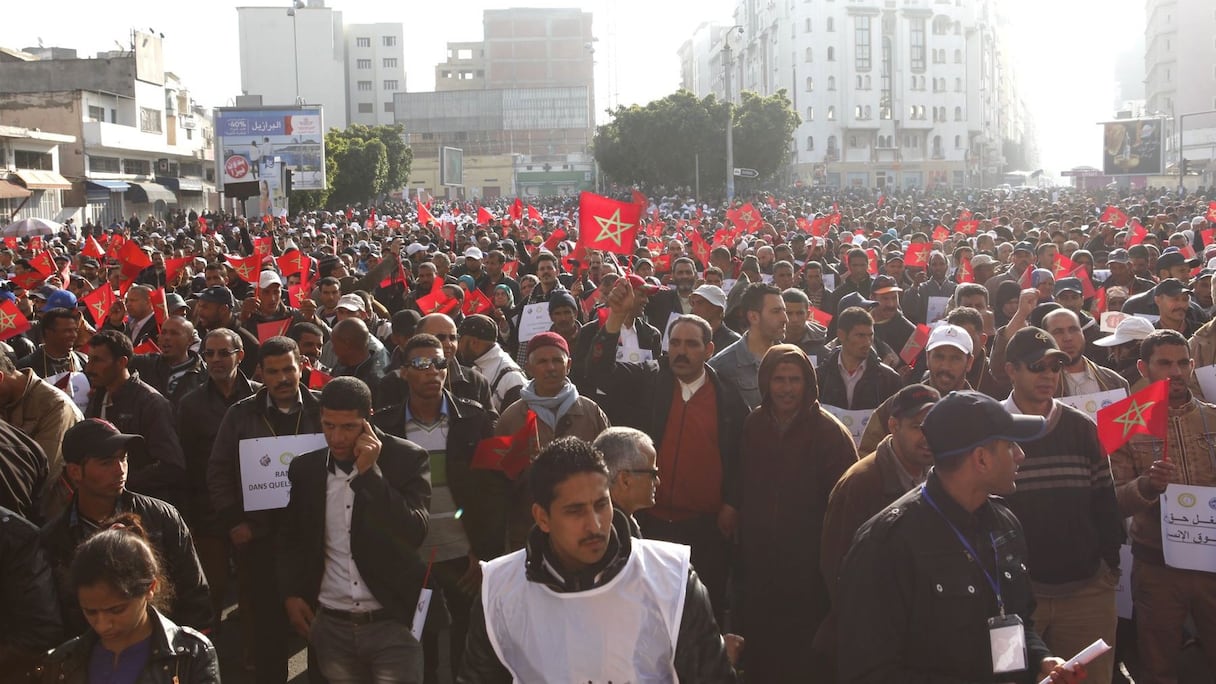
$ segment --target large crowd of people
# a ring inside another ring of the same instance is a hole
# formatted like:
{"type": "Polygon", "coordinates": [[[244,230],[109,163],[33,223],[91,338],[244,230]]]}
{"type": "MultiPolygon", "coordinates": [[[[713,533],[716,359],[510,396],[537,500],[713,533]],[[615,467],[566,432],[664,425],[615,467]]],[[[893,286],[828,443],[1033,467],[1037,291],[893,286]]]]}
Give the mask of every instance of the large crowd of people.
{"type": "Polygon", "coordinates": [[[189,212],[3,239],[0,273],[0,680],[207,683],[228,679],[283,684],[296,646],[307,644],[309,682],[967,682],[1208,682],[1216,671],[1216,572],[1174,567],[1163,544],[1161,498],[1172,484],[1216,489],[1216,346],[1216,201],[1162,190],[850,191],[800,187],[712,204],[678,193],[613,193],[641,211],[613,250],[589,249],[577,197],[393,202],[277,217],[189,212]],[[1165,381],[1169,392],[1166,436],[1139,433],[1108,454],[1095,408],[1165,381]],[[1112,649],[1083,663],[1067,661],[1100,638],[1112,649]],[[211,641],[226,631],[235,652],[218,654],[211,641]]]}

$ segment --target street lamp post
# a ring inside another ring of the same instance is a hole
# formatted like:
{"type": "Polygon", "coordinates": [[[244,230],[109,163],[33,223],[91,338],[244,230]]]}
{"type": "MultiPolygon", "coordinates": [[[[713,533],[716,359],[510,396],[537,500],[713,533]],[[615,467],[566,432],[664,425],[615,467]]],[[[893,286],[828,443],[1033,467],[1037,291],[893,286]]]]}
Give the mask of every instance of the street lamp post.
{"type": "Polygon", "coordinates": [[[301,104],[299,72],[297,12],[306,5],[303,0],[293,0],[293,5],[288,10],[288,14],[292,19],[293,47],[293,59],[295,90],[295,104],[301,104]]]}
{"type": "Polygon", "coordinates": [[[724,37],[723,57],[724,69],[724,86],[727,112],[726,131],[726,192],[728,204],[733,202],[735,191],[733,143],[733,109],[731,87],[731,78],[733,67],[733,43],[742,37],[744,28],[740,25],[736,25],[729,28],[724,37]]]}
{"type": "Polygon", "coordinates": [[[1185,118],[1199,115],[1216,114],[1216,110],[1205,110],[1207,111],[1191,112],[1178,115],[1178,148],[1179,158],[1178,162],[1179,176],[1179,182],[1178,187],[1180,196],[1184,191],[1185,163],[1185,152],[1183,135],[1185,118]]]}

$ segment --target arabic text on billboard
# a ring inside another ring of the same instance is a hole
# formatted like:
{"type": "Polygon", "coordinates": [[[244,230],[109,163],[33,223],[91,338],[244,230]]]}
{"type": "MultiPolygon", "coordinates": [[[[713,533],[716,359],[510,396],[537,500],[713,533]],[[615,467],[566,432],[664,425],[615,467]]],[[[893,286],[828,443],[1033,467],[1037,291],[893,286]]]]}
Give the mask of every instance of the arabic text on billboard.
{"type": "Polygon", "coordinates": [[[1138,119],[1103,123],[1104,143],[1103,155],[1104,161],[1103,170],[1105,175],[1158,175],[1163,173],[1162,157],[1163,137],[1163,119],[1138,119]]]}
{"type": "Polygon", "coordinates": [[[271,110],[263,109],[238,110],[232,109],[218,110],[214,119],[219,148],[217,157],[221,181],[224,185],[266,181],[272,184],[278,175],[275,169],[276,157],[291,171],[293,188],[297,190],[317,190],[326,188],[324,145],[324,132],[321,110],[316,108],[271,110]]]}

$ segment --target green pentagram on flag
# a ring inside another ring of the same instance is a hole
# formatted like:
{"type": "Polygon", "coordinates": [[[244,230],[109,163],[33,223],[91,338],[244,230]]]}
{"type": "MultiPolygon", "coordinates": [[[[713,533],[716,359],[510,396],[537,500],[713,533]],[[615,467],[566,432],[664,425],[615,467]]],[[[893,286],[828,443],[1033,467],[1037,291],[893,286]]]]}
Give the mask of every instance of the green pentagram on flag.
{"type": "Polygon", "coordinates": [[[1151,401],[1145,402],[1142,404],[1133,400],[1130,406],[1126,412],[1118,417],[1114,418],[1112,422],[1123,426],[1123,437],[1126,438],[1131,429],[1138,427],[1147,429],[1147,425],[1144,413],[1157,402],[1151,401]]]}
{"type": "Polygon", "coordinates": [[[600,242],[604,240],[612,240],[617,246],[623,246],[621,237],[624,232],[633,226],[633,224],[621,221],[620,216],[621,212],[618,207],[611,217],[606,218],[598,216],[593,217],[601,227],[601,231],[595,242],[600,242]],[[617,230],[612,230],[613,226],[617,230]]]}

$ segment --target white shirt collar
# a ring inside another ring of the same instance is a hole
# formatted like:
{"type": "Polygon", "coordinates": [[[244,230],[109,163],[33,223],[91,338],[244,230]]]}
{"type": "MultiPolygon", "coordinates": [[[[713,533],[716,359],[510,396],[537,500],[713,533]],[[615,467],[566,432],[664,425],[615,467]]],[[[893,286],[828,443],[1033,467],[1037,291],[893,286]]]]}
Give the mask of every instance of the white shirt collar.
{"type": "Polygon", "coordinates": [[[687,383],[677,378],[681,390],[681,394],[683,401],[688,402],[695,393],[701,389],[707,381],[708,373],[703,370],[699,378],[689,383],[687,383]]]}

